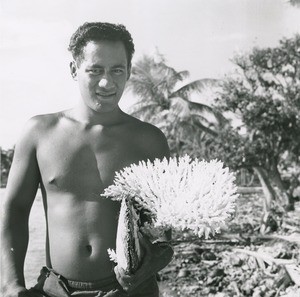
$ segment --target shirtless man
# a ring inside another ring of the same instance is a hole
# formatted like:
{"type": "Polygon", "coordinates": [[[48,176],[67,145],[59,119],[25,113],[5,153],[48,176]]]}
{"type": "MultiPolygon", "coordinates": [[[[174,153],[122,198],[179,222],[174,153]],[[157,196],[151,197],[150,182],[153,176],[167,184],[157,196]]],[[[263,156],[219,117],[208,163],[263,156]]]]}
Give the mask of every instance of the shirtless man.
{"type": "Polygon", "coordinates": [[[79,104],[72,109],[52,114],[37,116],[29,120],[17,145],[6,191],[2,235],[2,252],[3,288],[5,297],[32,296],[62,297],[69,296],[158,296],[158,291],[155,274],[170,262],[173,252],[170,246],[152,244],[145,238],[140,239],[144,250],[144,256],[140,267],[134,275],[127,275],[118,266],[114,267],[108,256],[107,248],[115,248],[117,224],[120,203],[99,197],[104,189],[112,183],[116,171],[141,160],[169,157],[167,141],[161,131],[153,126],[135,119],[121,111],[118,104],[130,75],[131,63],[134,47],[130,34],[123,26],[104,23],[85,23],[72,36],[69,47],[74,59],[70,65],[72,78],[78,83],[81,96],[79,104]],[[28,241],[28,218],[39,184],[42,192],[47,227],[46,242],[46,266],[42,270],[37,284],[34,289],[26,290],[23,269],[28,241]]]}

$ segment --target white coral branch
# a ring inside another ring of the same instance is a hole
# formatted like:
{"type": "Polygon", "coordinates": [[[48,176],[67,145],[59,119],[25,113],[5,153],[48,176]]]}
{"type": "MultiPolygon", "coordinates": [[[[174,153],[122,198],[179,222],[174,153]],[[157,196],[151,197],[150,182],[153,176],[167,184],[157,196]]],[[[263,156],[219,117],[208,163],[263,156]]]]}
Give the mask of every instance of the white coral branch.
{"type": "Polygon", "coordinates": [[[116,252],[112,249],[109,248],[107,251],[110,259],[111,261],[117,263],[117,256],[116,252]]]}
{"type": "Polygon", "coordinates": [[[124,197],[131,198],[134,204],[137,209],[144,209],[152,216],[152,226],[144,227],[149,230],[152,228],[178,228],[182,230],[187,229],[191,230],[200,237],[204,235],[207,239],[209,235],[219,231],[225,224],[235,211],[235,201],[237,197],[236,190],[235,179],[233,174],[229,172],[229,169],[224,167],[222,162],[215,160],[209,162],[196,160],[192,160],[188,155],[177,159],[173,158],[160,160],[156,159],[153,163],[149,161],[146,162],[142,161],[138,165],[134,164],[117,173],[113,185],[109,186],[104,192],[102,196],[110,197],[115,200],[120,200],[124,197]]]}

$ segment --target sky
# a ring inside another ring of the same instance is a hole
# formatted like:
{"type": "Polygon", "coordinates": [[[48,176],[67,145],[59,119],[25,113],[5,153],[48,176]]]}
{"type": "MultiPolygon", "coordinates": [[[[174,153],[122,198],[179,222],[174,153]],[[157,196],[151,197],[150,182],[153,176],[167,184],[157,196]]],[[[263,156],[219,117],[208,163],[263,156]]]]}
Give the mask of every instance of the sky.
{"type": "MultiPolygon", "coordinates": [[[[70,55],[67,50],[69,40],[73,32],[85,21],[103,21],[124,24],[133,36],[136,50],[133,63],[146,54],[153,54],[157,48],[166,59],[167,63],[178,71],[185,70],[190,71],[190,80],[206,78],[220,78],[233,70],[234,66],[231,60],[235,53],[247,53],[254,47],[269,47],[276,46],[282,37],[291,37],[296,33],[300,33],[300,8],[289,5],[287,0],[107,0],[25,0],[0,0],[0,146],[5,149],[11,148],[17,140],[26,121],[34,115],[54,112],[71,107],[80,99],[78,89],[69,72],[70,55]]],[[[121,104],[125,111],[134,101],[131,94],[125,92],[121,104]]]]}

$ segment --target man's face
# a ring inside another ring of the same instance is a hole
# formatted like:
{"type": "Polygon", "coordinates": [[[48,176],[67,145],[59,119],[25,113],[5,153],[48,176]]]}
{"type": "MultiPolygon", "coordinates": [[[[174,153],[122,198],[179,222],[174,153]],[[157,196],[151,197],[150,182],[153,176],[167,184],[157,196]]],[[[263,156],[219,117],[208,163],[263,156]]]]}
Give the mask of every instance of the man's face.
{"type": "Polygon", "coordinates": [[[77,79],[82,99],[86,106],[99,113],[106,112],[110,112],[117,108],[125,87],[125,85],[130,75],[125,48],[122,42],[118,41],[100,41],[96,42],[90,41],[85,47],[83,53],[83,58],[79,66],[71,66],[71,71],[73,72],[73,76],[77,79]]]}

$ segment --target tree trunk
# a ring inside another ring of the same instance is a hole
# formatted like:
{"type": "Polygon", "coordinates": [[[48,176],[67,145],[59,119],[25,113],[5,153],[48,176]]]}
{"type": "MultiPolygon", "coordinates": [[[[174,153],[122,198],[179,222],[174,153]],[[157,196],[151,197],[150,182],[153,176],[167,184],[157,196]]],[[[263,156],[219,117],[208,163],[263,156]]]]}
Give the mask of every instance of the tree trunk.
{"type": "Polygon", "coordinates": [[[260,233],[262,234],[266,234],[270,232],[276,231],[278,227],[278,224],[274,218],[273,214],[271,209],[272,201],[274,201],[276,197],[276,194],[270,182],[269,176],[264,168],[257,166],[259,167],[253,167],[253,168],[259,179],[262,186],[263,192],[265,197],[263,207],[264,211],[261,220],[260,233]]]}
{"type": "Polygon", "coordinates": [[[271,209],[271,204],[274,199],[275,201],[276,194],[272,186],[271,185],[270,181],[266,172],[262,167],[256,166],[258,167],[253,167],[253,168],[259,179],[262,187],[265,199],[264,200],[264,205],[263,205],[265,213],[270,211],[271,209]]]}
{"type": "Polygon", "coordinates": [[[279,196],[278,194],[280,200],[284,206],[285,209],[289,211],[292,210],[294,210],[294,202],[292,197],[288,192],[282,180],[279,172],[277,166],[274,166],[273,169],[272,176],[272,180],[277,187],[279,192],[279,196]]]}

